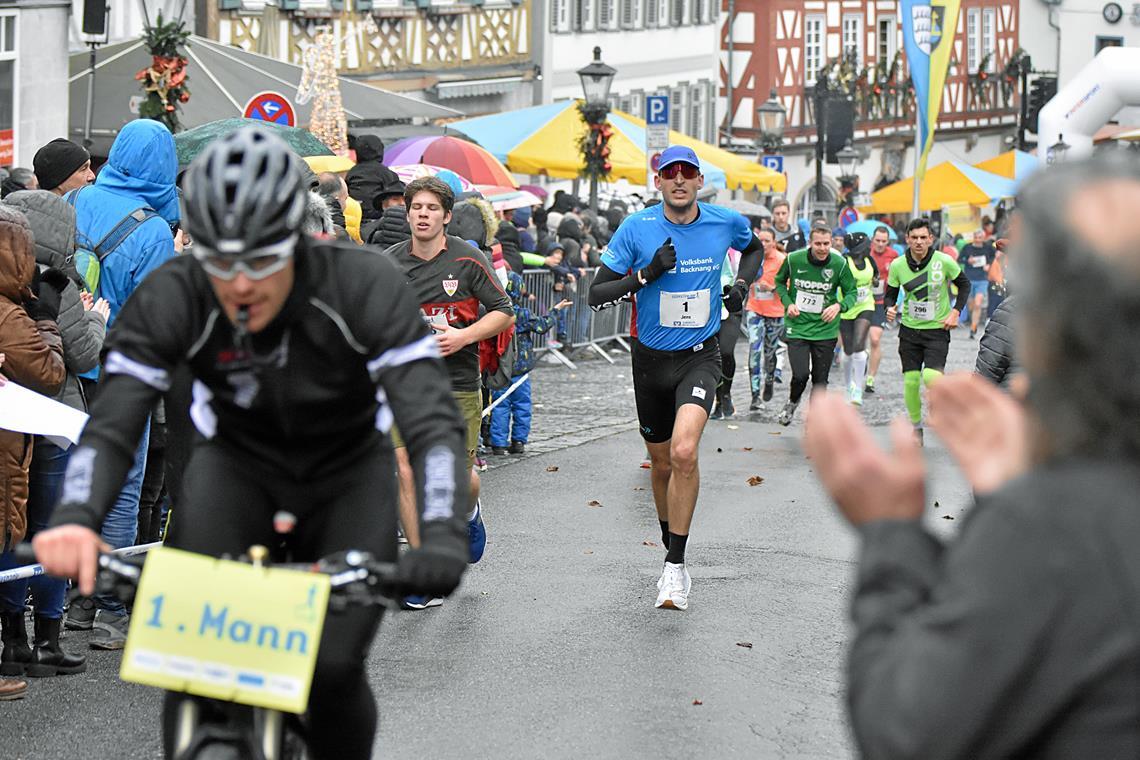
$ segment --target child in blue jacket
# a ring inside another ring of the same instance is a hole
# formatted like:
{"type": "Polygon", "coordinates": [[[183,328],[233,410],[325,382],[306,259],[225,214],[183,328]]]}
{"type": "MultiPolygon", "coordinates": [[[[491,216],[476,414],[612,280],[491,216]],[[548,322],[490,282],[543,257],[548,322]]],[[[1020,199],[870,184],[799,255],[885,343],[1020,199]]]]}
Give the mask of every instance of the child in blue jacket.
{"type": "MultiPolygon", "coordinates": [[[[517,273],[509,272],[506,291],[512,302],[515,315],[516,354],[510,387],[492,392],[492,403],[499,399],[521,378],[533,369],[537,361],[534,350],[534,337],[554,329],[558,323],[556,313],[570,305],[570,300],[564,300],[552,307],[551,313],[544,316],[535,315],[527,306],[530,297],[525,288],[522,277],[517,273]]],[[[499,455],[524,453],[530,430],[532,412],[531,381],[529,376],[491,411],[491,432],[492,454],[499,455]]]]}

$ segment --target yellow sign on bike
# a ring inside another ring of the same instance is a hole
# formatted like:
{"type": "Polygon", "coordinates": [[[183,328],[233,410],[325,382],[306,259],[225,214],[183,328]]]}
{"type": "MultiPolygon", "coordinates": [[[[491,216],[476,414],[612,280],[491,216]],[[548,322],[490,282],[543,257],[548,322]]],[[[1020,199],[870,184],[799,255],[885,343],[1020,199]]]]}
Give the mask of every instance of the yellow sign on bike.
{"type": "Polygon", "coordinates": [[[164,547],[149,552],[138,590],[120,674],[121,679],[176,691],[295,713],[305,711],[330,590],[328,575],[275,568],[256,568],[248,564],[218,559],[164,547]]]}

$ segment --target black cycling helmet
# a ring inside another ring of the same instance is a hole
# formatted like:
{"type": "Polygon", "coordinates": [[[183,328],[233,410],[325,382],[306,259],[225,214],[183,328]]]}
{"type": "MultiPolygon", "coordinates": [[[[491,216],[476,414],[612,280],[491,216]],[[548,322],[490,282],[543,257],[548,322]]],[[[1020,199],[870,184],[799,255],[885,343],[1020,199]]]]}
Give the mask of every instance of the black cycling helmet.
{"type": "Polygon", "coordinates": [[[191,163],[184,180],[184,227],[195,243],[223,255],[242,255],[248,251],[281,241],[299,231],[306,207],[306,194],[298,160],[284,142],[264,129],[244,127],[214,141],[191,163]]]}

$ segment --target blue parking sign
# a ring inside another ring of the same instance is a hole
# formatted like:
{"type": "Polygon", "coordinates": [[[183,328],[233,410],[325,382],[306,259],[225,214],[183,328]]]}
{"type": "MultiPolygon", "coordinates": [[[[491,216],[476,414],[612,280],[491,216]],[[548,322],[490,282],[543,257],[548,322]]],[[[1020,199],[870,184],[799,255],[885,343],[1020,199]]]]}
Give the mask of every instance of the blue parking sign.
{"type": "Polygon", "coordinates": [[[784,156],[780,155],[764,155],[761,162],[763,166],[779,173],[783,173],[784,169],[784,156]]]}
{"type": "Polygon", "coordinates": [[[669,124],[669,95],[651,95],[646,97],[646,107],[645,111],[646,117],[646,124],[650,126],[658,125],[665,126],[669,124]]]}

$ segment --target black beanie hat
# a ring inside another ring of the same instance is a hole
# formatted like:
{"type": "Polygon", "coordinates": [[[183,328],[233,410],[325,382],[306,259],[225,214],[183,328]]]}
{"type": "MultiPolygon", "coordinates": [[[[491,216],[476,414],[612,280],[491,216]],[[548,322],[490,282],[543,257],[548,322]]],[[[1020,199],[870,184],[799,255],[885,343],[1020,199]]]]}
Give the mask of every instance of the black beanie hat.
{"type": "Polygon", "coordinates": [[[41,189],[50,190],[58,187],[70,176],[91,159],[86,149],[64,138],[57,138],[40,148],[33,157],[33,168],[41,189]]]}

